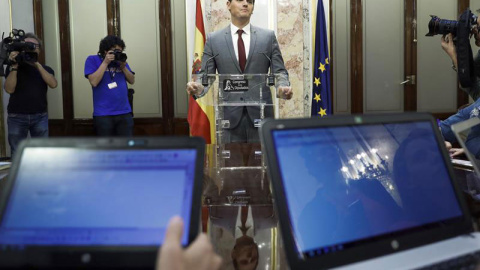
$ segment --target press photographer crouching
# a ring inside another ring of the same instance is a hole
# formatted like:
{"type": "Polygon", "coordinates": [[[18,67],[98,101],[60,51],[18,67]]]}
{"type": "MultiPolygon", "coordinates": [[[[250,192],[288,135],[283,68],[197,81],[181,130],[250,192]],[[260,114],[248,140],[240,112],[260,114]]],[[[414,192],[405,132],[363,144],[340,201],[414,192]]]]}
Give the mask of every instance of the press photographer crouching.
{"type": "Polygon", "coordinates": [[[127,55],[122,51],[126,48],[123,40],[116,36],[109,35],[100,41],[99,50],[97,55],[90,55],[86,60],[84,74],[91,84],[93,93],[93,102],[94,108],[93,117],[95,129],[98,136],[133,136],[133,122],[132,109],[129,102],[127,81],[130,85],[135,83],[135,74],[130,68],[127,62],[127,55]]]}
{"type": "Polygon", "coordinates": [[[29,133],[31,137],[48,137],[47,88],[57,88],[57,82],[55,78],[53,69],[38,62],[38,57],[42,43],[40,39],[32,33],[24,33],[23,30],[13,30],[9,37],[5,38],[2,43],[1,49],[6,51],[8,56],[7,67],[5,74],[5,91],[10,94],[8,106],[8,139],[11,150],[11,155],[13,156],[21,140],[27,138],[29,133]]]}

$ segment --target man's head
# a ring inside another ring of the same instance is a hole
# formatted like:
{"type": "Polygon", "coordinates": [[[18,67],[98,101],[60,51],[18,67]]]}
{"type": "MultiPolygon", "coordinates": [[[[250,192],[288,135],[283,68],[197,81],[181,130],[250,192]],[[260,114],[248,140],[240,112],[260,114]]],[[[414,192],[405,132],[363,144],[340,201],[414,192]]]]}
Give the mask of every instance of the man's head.
{"type": "Polygon", "coordinates": [[[33,52],[40,53],[40,49],[42,46],[42,42],[35,34],[31,33],[26,33],[25,36],[25,40],[23,41],[35,44],[35,50],[34,48],[33,52]]]}
{"type": "Polygon", "coordinates": [[[100,41],[99,49],[98,54],[102,56],[103,57],[110,51],[112,51],[116,49],[123,51],[126,47],[124,42],[120,37],[111,35],[108,35],[100,41]]]}
{"type": "Polygon", "coordinates": [[[254,6],[255,0],[228,0],[227,5],[227,7],[231,14],[232,22],[239,21],[249,21],[254,9],[254,6]]]}
{"type": "Polygon", "coordinates": [[[231,253],[232,260],[233,264],[235,270],[253,270],[257,268],[259,261],[259,256],[258,245],[254,241],[254,239],[248,236],[244,235],[236,240],[235,246],[231,253]]]}

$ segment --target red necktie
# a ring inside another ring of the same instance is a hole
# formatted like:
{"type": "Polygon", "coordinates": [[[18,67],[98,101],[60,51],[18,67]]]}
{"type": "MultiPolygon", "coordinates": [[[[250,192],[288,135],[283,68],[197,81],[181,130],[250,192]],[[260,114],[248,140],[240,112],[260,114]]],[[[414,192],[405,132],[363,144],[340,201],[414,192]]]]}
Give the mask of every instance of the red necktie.
{"type": "Polygon", "coordinates": [[[245,32],[241,29],[240,28],[237,32],[239,37],[238,38],[238,50],[239,64],[242,72],[244,72],[246,63],[246,57],[245,46],[242,37],[242,33],[244,33],[245,32]]]}
{"type": "Polygon", "coordinates": [[[241,219],[242,227],[245,227],[248,217],[248,206],[242,206],[241,209],[241,219]]]}

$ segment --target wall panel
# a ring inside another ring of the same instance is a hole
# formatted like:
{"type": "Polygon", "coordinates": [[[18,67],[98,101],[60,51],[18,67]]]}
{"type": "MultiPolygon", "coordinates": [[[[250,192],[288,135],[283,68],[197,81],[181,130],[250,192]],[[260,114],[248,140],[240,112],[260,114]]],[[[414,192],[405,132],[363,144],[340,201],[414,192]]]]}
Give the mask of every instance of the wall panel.
{"type": "Polygon", "coordinates": [[[70,21],[72,60],[72,70],[74,114],[74,118],[91,118],[93,111],[92,88],[88,81],[84,76],[84,67],[85,61],[88,56],[97,54],[100,40],[107,35],[107,22],[106,1],[91,0],[73,1],[69,1],[70,9],[70,21]]]}
{"type": "Polygon", "coordinates": [[[120,3],[121,27],[122,38],[126,44],[126,52],[128,56],[128,63],[135,73],[135,84],[131,87],[135,90],[134,101],[134,109],[135,117],[157,117],[162,116],[161,97],[161,75],[160,56],[159,27],[158,0],[122,0],[120,3]]]}

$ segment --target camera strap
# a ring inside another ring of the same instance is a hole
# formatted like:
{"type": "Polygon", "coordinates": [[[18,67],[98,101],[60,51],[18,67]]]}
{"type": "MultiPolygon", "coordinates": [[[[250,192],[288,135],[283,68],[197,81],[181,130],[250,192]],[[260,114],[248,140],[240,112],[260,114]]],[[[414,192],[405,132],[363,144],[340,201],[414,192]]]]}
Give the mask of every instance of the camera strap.
{"type": "Polygon", "coordinates": [[[111,82],[113,82],[116,74],[117,68],[115,67],[109,67],[108,70],[109,75],[111,80],[111,82]]]}
{"type": "Polygon", "coordinates": [[[473,56],[470,43],[470,33],[471,25],[470,20],[471,16],[471,12],[468,8],[464,13],[461,14],[458,24],[457,31],[457,38],[456,36],[457,43],[456,45],[458,78],[461,86],[466,88],[472,86],[474,81],[474,67],[473,56]]]}

